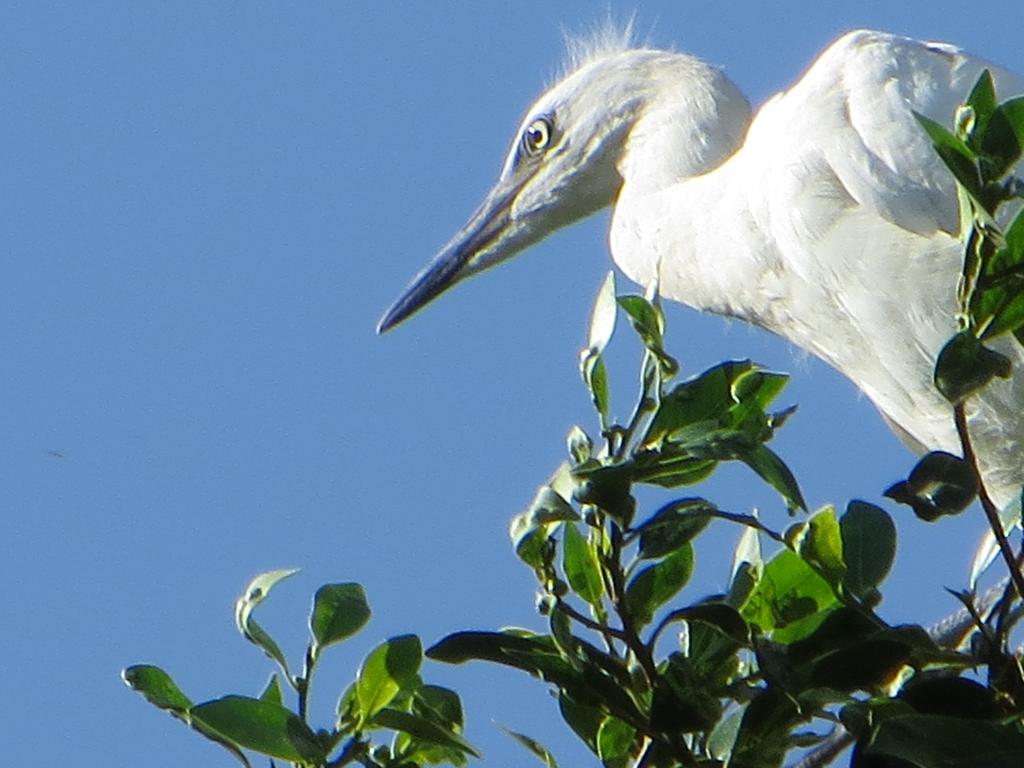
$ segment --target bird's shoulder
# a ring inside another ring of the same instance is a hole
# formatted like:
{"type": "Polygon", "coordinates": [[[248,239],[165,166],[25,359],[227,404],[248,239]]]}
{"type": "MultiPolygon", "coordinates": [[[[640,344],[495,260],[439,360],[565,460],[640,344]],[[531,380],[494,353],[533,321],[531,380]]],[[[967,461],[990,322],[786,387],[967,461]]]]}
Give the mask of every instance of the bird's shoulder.
{"type": "Polygon", "coordinates": [[[1001,98],[1024,92],[1024,80],[954,46],[920,41],[868,29],[847,33],[831,44],[790,88],[769,99],[756,114],[740,153],[742,164],[769,183],[781,211],[796,197],[806,197],[803,190],[825,182],[840,203],[852,203],[895,225],[923,236],[942,231],[955,234],[959,223],[954,183],[913,114],[917,112],[947,125],[984,68],[992,71],[1001,98]]]}

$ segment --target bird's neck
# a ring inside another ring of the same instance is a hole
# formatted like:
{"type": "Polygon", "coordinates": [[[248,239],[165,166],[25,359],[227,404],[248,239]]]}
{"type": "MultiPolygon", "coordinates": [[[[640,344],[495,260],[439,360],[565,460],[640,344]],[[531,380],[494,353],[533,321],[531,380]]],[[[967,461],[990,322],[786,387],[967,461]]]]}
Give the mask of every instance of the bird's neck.
{"type": "Polygon", "coordinates": [[[776,317],[779,292],[780,256],[758,223],[758,212],[751,209],[747,183],[729,183],[729,177],[741,175],[729,160],[711,174],[672,180],[659,187],[646,178],[637,183],[626,177],[614,211],[610,234],[611,251],[617,264],[634,282],[647,287],[656,278],[661,296],[690,306],[737,318],[777,331],[782,320],[776,317]]]}
{"type": "Polygon", "coordinates": [[[777,276],[778,255],[758,225],[757,212],[750,209],[749,179],[744,179],[738,152],[750,124],[751,112],[746,98],[720,71],[690,57],[679,57],[674,83],[684,82],[686,87],[656,87],[624,141],[617,167],[623,182],[615,206],[610,235],[612,253],[617,265],[632,279],[645,287],[657,278],[661,295],[694,307],[736,317],[776,330],[778,325],[773,315],[772,282],[777,276]]]}

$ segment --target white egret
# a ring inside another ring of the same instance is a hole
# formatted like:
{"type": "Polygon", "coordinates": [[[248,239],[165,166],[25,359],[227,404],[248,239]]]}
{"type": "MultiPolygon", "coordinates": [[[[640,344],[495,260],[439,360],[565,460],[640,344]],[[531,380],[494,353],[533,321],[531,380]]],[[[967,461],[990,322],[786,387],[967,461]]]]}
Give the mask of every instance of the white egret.
{"type": "MultiPolygon", "coordinates": [[[[477,212],[383,317],[378,330],[387,330],[459,281],[509,257],[561,227],[614,204],[609,243],[614,261],[633,281],[646,286],[656,277],[662,296],[701,309],[746,320],[782,336],[833,365],[865,392],[908,446],[917,451],[938,449],[961,453],[951,408],[931,383],[937,352],[955,332],[956,290],[962,259],[955,183],[912,114],[913,109],[945,125],[985,67],[991,71],[1001,99],[1024,93],[1024,79],[949,45],[923,42],[872,31],[855,31],[833,42],[794,86],[770,99],[753,115],[744,94],[718,69],[690,55],[608,42],[576,52],[571,71],[532,104],[514,139],[498,180],[477,212]]],[[[992,384],[969,402],[969,422],[984,476],[998,505],[1009,503],[1024,482],[1024,376],[992,384]]],[[[1018,342],[1005,337],[994,346],[1018,364],[1024,363],[1018,342]]]]}

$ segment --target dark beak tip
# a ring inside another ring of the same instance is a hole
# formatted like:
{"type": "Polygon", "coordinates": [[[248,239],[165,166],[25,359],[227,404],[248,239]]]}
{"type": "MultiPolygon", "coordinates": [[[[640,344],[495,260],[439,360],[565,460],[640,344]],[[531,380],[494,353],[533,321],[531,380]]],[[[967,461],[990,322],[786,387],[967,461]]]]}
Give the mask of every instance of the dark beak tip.
{"type": "Polygon", "coordinates": [[[376,333],[381,336],[403,321],[407,314],[399,311],[398,304],[388,309],[381,317],[376,326],[376,333]]]}

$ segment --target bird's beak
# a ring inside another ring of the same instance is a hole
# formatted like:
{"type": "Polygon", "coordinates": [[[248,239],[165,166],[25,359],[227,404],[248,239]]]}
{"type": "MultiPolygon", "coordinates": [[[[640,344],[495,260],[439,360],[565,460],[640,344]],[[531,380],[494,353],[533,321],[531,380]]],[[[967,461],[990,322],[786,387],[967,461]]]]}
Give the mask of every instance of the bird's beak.
{"type": "Polygon", "coordinates": [[[377,332],[382,333],[400,323],[459,281],[513,255],[527,245],[529,238],[521,236],[526,228],[516,223],[511,214],[513,202],[527,179],[517,174],[500,180],[468,222],[436,256],[386,312],[378,323],[377,332]]]}

